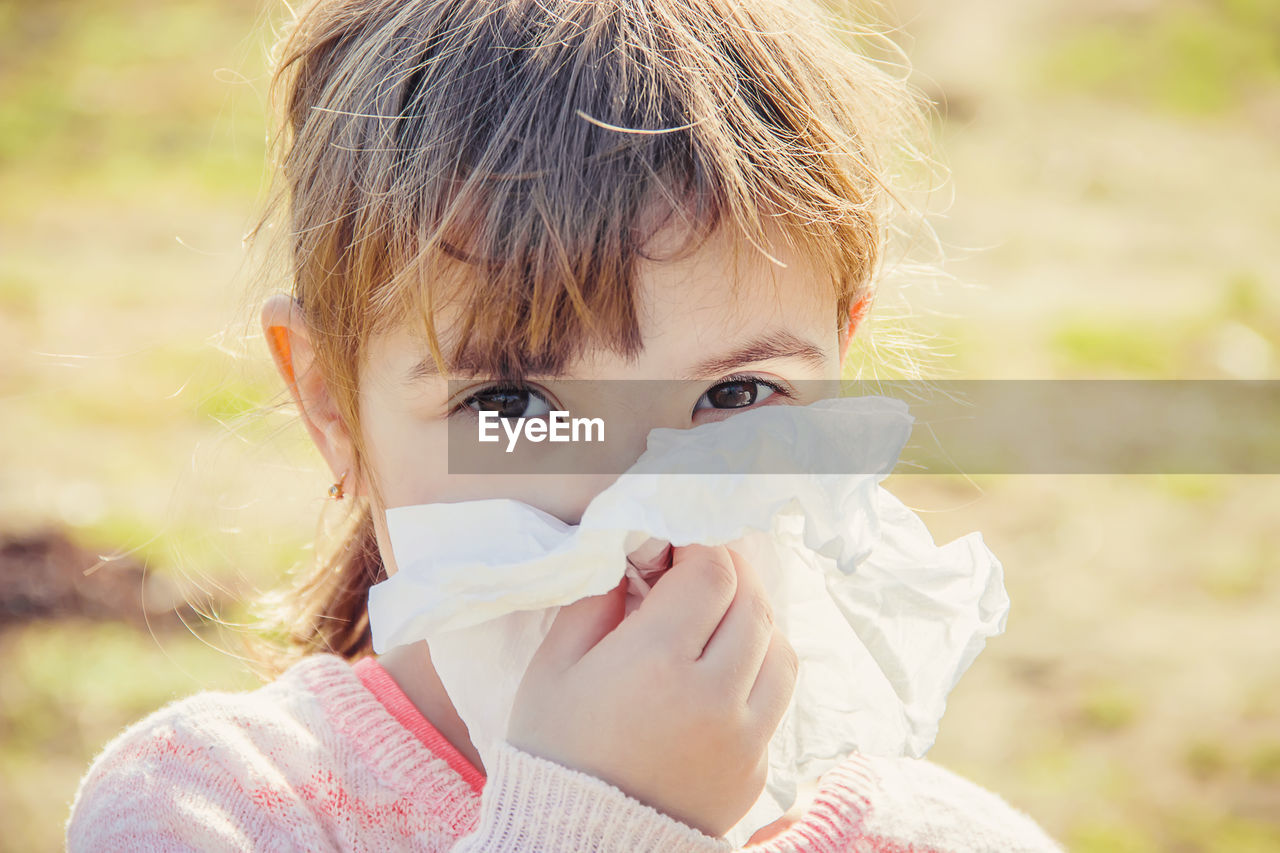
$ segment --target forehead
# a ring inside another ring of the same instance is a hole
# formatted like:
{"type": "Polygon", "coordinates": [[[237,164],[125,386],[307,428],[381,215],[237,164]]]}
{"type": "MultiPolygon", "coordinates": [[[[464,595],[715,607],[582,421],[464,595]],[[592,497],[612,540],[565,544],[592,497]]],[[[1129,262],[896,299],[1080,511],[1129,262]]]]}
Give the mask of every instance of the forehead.
{"type": "MultiPolygon", "coordinates": [[[[762,351],[793,352],[813,361],[818,358],[816,349],[825,345],[824,335],[835,339],[837,292],[831,275],[790,242],[780,229],[771,229],[767,243],[757,246],[742,235],[720,229],[704,240],[690,242],[689,231],[673,224],[656,233],[637,262],[631,291],[639,346],[625,352],[609,345],[607,329],[602,341],[585,343],[573,356],[549,368],[528,370],[525,375],[578,376],[641,369],[653,378],[677,378],[669,375],[679,364],[692,365],[707,362],[698,355],[724,350],[736,343],[766,340],[771,344],[762,351]]],[[[433,308],[432,316],[442,352],[446,355],[449,375],[468,376],[495,372],[476,346],[462,345],[468,313],[476,308],[467,302],[464,282],[453,289],[452,297],[433,308]]],[[[370,361],[390,359],[413,379],[438,375],[437,365],[431,357],[424,323],[406,322],[375,338],[369,349],[370,361]]]]}
{"type": "Polygon", "coordinates": [[[721,229],[694,249],[675,255],[686,235],[672,227],[656,234],[647,258],[641,260],[637,273],[639,301],[645,313],[641,328],[658,335],[665,326],[678,325],[688,312],[740,321],[770,310],[787,317],[821,310],[832,316],[838,298],[832,278],[799,249],[791,245],[786,233],[774,227],[768,231],[768,243],[754,245],[745,235],[721,229]]]}

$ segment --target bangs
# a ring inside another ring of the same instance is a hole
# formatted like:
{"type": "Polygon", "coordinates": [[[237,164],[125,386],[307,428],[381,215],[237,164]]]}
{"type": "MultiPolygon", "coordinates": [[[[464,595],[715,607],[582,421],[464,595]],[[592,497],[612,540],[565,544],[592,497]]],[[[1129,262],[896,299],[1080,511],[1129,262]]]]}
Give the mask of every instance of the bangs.
{"type": "Polygon", "coordinates": [[[388,301],[379,312],[392,325],[407,322],[419,328],[440,369],[513,378],[532,374],[555,375],[588,351],[603,350],[625,357],[637,356],[643,348],[638,311],[639,274],[641,262],[675,260],[713,235],[723,216],[711,196],[692,193],[688,180],[643,182],[633,178],[649,165],[634,149],[597,154],[608,162],[579,161],[580,168],[558,175],[559,158],[542,165],[538,177],[511,177],[490,174],[467,181],[441,226],[433,223],[416,233],[416,253],[402,259],[400,279],[384,291],[388,301]],[[671,225],[681,233],[681,243],[655,255],[655,237],[671,225]],[[555,188],[565,181],[588,181],[599,189],[568,198],[555,188]],[[673,208],[669,194],[688,194],[688,200],[673,208]],[[447,334],[436,332],[441,315],[449,316],[447,334]]]}
{"type": "Polygon", "coordinates": [[[879,156],[862,134],[887,136],[883,120],[905,99],[901,86],[836,40],[806,5],[717,1],[388,2],[362,3],[359,16],[303,14],[290,38],[281,70],[293,73],[286,112],[292,138],[282,165],[289,185],[297,295],[316,330],[357,349],[371,330],[417,320],[442,373],[461,361],[491,375],[553,374],[591,348],[632,356],[642,348],[637,313],[637,268],[644,260],[669,260],[648,253],[657,232],[672,225],[687,235],[678,255],[723,229],[759,250],[761,263],[776,263],[765,236],[775,232],[831,277],[834,327],[870,286],[882,238],[879,156]],[[446,304],[456,317],[443,350],[435,319],[446,304]]]}

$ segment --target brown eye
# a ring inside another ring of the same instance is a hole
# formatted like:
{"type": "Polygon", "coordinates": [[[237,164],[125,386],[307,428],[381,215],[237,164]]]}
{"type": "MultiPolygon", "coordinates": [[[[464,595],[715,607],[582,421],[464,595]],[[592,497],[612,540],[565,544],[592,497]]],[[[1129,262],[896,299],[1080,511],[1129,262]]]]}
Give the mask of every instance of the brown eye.
{"type": "Polygon", "coordinates": [[[703,409],[736,409],[747,408],[771,396],[775,390],[770,384],[761,380],[749,379],[733,379],[716,385],[709,389],[696,404],[695,411],[703,409]]]}
{"type": "Polygon", "coordinates": [[[493,387],[481,391],[467,398],[464,404],[476,412],[489,411],[497,412],[502,419],[514,419],[545,416],[550,410],[545,399],[535,391],[526,388],[504,387],[493,387]]]}
{"type": "Polygon", "coordinates": [[[752,405],[756,401],[757,393],[757,384],[752,382],[736,381],[715,386],[708,393],[708,398],[712,406],[716,408],[739,408],[752,405]]]}

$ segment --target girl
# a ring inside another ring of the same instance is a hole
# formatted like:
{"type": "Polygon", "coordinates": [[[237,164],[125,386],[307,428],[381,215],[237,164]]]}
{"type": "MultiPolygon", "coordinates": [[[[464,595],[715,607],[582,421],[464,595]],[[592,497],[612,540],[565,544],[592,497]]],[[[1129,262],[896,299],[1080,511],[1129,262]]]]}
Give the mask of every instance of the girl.
{"type": "MultiPolygon", "coordinates": [[[[284,40],[274,83],[284,100],[280,208],[291,258],[292,294],[269,298],[261,314],[267,344],[310,435],[335,476],[330,495],[351,509],[344,535],[292,600],[290,646],[274,658],[276,681],[250,694],[203,693],[169,705],[126,730],[103,750],[82,780],[67,828],[70,849],[687,850],[730,850],[723,836],[762,791],[765,748],[792,693],[797,665],[751,566],[724,547],[678,547],[644,603],[624,619],[622,589],[563,608],[523,682],[497,762],[484,767],[421,642],[372,657],[366,609],[368,587],[396,572],[384,510],[407,504],[495,497],[520,499],[572,523],[612,476],[449,475],[446,446],[449,425],[485,409],[513,419],[577,405],[569,379],[698,379],[701,385],[619,383],[590,402],[611,429],[610,450],[634,460],[653,427],[689,427],[756,406],[804,403],[804,380],[838,378],[847,343],[871,299],[892,187],[885,154],[921,113],[906,88],[851,52],[813,6],[771,0],[320,0],[303,10],[284,40]]],[[[926,762],[853,756],[826,776],[813,799],[751,838],[759,850],[1057,850],[1036,825],[994,796],[926,762]]]]}

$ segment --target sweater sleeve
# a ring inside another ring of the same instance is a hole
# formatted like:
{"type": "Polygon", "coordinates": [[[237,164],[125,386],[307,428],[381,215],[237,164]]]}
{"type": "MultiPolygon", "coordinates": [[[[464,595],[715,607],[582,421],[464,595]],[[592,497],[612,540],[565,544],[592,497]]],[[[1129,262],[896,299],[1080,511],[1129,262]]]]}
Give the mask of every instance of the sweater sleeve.
{"type": "Polygon", "coordinates": [[[928,760],[858,756],[858,763],[874,782],[866,788],[870,807],[866,814],[864,829],[871,837],[887,837],[918,848],[966,853],[1062,853],[1063,848],[1027,815],[1013,807],[998,795],[928,760]]]}
{"type": "Polygon", "coordinates": [[[655,850],[664,853],[722,853],[733,849],[725,839],[712,838],[632,798],[602,780],[530,754],[504,743],[500,745],[483,792],[478,831],[460,840],[452,853],[507,853],[514,850],[609,853],[638,853],[655,850]]]}
{"type": "Polygon", "coordinates": [[[163,727],[134,728],[125,731],[103,750],[80,782],[66,827],[66,849],[72,853],[83,851],[215,851],[245,851],[269,849],[293,849],[284,827],[275,826],[264,804],[254,801],[235,778],[214,761],[209,746],[185,742],[163,727]]]}
{"type": "Polygon", "coordinates": [[[819,793],[805,817],[785,832],[760,846],[748,848],[755,853],[834,853],[851,850],[916,851],[920,853],[1063,853],[1063,849],[1031,819],[995,794],[927,760],[854,755],[824,775],[819,793]]]}

